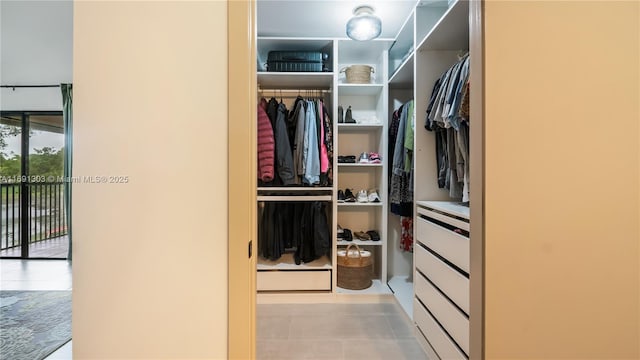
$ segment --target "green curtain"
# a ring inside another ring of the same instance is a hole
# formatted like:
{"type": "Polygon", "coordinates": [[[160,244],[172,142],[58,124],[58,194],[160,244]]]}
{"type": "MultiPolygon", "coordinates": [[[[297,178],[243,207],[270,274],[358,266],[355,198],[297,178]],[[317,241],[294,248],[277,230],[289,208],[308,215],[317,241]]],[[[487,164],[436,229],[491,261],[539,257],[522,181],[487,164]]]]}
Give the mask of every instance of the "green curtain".
{"type": "Polygon", "coordinates": [[[67,226],[67,234],[69,242],[68,255],[68,260],[72,262],[72,213],[71,209],[72,203],[72,196],[71,181],[70,181],[72,174],[72,147],[73,129],[72,92],[72,84],[61,84],[62,97],[63,101],[63,115],[65,140],[64,144],[65,148],[64,157],[64,176],[66,180],[64,184],[64,202],[67,226]]]}

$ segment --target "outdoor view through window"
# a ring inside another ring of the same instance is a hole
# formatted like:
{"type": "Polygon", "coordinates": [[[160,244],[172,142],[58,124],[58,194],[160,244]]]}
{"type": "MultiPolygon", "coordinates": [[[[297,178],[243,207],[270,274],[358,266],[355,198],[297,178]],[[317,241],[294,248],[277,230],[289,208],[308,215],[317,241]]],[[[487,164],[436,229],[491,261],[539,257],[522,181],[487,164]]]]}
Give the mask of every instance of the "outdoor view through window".
{"type": "Polygon", "coordinates": [[[28,113],[3,113],[0,122],[0,181],[1,187],[0,200],[1,206],[0,257],[59,258],[66,258],[68,251],[67,226],[65,213],[63,172],[64,166],[64,131],[62,114],[52,113],[42,114],[28,113]],[[28,242],[29,246],[25,250],[22,246],[28,242]],[[27,155],[22,154],[26,148],[27,155]]]}

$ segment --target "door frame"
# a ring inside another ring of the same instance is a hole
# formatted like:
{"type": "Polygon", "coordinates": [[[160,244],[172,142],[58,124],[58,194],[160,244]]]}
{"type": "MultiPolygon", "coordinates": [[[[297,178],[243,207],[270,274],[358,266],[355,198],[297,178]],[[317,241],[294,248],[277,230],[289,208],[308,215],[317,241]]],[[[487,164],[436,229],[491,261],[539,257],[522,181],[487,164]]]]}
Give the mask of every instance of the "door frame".
{"type": "MultiPolygon", "coordinates": [[[[255,348],[256,294],[256,186],[256,122],[257,87],[255,59],[256,55],[256,0],[228,0],[228,61],[229,187],[229,290],[228,334],[228,359],[254,359],[256,354],[255,348]],[[247,251],[253,254],[248,258],[247,251]]],[[[471,82],[475,84],[474,91],[470,93],[471,115],[478,126],[470,127],[471,177],[470,185],[471,217],[470,225],[472,230],[470,255],[471,271],[473,275],[470,279],[470,295],[471,311],[474,315],[470,319],[470,359],[484,359],[484,331],[485,325],[484,292],[485,284],[484,263],[485,259],[484,206],[485,193],[484,98],[485,77],[484,72],[484,0],[470,0],[470,27],[471,61],[475,70],[470,74],[471,82]]]]}
{"type": "Polygon", "coordinates": [[[256,355],[255,351],[256,291],[256,256],[257,252],[256,225],[256,197],[257,175],[255,155],[256,149],[256,119],[257,89],[255,60],[256,56],[256,31],[255,22],[256,4],[255,0],[227,0],[228,19],[227,37],[228,43],[228,216],[228,359],[254,359],[256,355]]]}

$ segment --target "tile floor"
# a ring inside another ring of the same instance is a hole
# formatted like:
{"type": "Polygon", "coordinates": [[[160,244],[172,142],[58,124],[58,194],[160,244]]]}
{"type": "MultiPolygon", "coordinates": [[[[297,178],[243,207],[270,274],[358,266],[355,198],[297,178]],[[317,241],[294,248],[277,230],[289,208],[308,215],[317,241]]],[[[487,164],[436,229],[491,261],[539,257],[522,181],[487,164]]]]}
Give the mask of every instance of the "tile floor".
{"type": "Polygon", "coordinates": [[[354,360],[391,359],[398,360],[402,359],[413,360],[428,359],[415,339],[410,321],[397,303],[380,303],[378,304],[261,304],[257,306],[257,358],[261,360],[280,359],[335,359],[354,360]]]}
{"type": "MultiPolygon", "coordinates": [[[[312,359],[354,360],[393,359],[421,360],[427,358],[414,337],[410,322],[399,305],[395,303],[369,304],[260,304],[257,308],[257,354],[259,360],[312,359]]],[[[70,290],[72,286],[72,278],[71,267],[67,261],[53,260],[30,260],[26,261],[2,259],[0,263],[0,290],[70,290]]],[[[47,360],[72,360],[72,340],[45,359],[47,360]]]]}
{"type": "MultiPolygon", "coordinates": [[[[72,276],[71,265],[65,260],[24,260],[0,259],[0,290],[72,290],[72,276]]],[[[46,358],[46,360],[72,360],[72,342],[70,341],[46,358]]]]}

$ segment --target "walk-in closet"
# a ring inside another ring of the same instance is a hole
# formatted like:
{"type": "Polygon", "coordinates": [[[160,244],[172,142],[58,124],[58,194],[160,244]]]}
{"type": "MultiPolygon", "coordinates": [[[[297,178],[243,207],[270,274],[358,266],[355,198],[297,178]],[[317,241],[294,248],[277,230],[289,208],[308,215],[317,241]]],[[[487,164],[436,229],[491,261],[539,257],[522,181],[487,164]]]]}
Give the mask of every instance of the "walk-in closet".
{"type": "MultiPolygon", "coordinates": [[[[256,282],[258,304],[333,303],[394,303],[401,307],[412,326],[412,333],[429,359],[468,359],[470,355],[470,272],[470,207],[482,205],[471,201],[470,112],[470,74],[476,70],[470,50],[471,1],[447,1],[295,2],[258,0],[256,54],[257,115],[256,178],[257,254],[256,282]],[[344,24],[361,10],[382,18],[382,24],[394,30],[369,41],[356,41],[344,35],[344,24]],[[323,33],[322,20],[308,19],[307,25],[289,14],[308,10],[305,16],[343,13],[344,20],[337,34],[335,27],[323,33]]],[[[474,126],[481,126],[483,119],[474,119],[474,126]]]]}

